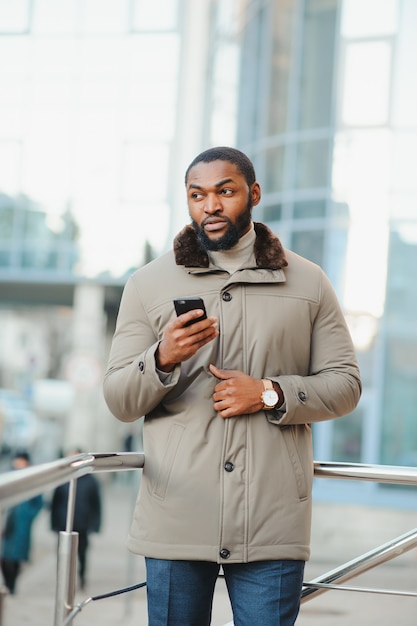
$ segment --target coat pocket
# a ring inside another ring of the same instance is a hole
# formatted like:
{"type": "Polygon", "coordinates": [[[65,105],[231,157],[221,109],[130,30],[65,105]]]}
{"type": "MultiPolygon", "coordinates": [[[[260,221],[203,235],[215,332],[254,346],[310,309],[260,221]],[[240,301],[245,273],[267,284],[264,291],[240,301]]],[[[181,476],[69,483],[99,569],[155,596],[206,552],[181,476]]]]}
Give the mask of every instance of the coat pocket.
{"type": "Polygon", "coordinates": [[[152,493],[156,498],[164,499],[166,494],[170,476],[181,439],[183,435],[185,428],[182,424],[174,423],[169,432],[166,444],[162,461],[157,476],[156,482],[152,493]]]}
{"type": "Polygon", "coordinates": [[[306,478],[302,463],[301,462],[300,457],[294,435],[293,428],[294,427],[288,426],[281,429],[284,441],[286,446],[296,483],[298,495],[300,500],[305,500],[308,496],[308,491],[306,478]]]}

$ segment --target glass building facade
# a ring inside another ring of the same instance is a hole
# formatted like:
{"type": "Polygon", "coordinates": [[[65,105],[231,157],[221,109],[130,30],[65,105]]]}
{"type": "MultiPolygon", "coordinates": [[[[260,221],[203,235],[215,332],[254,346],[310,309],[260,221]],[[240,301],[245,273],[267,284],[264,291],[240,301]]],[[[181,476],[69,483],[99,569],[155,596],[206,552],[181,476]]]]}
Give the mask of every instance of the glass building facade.
{"type": "Polygon", "coordinates": [[[129,268],[141,265],[146,241],[158,251],[165,243],[169,227],[168,174],[175,127],[180,54],[179,1],[168,0],[0,0],[0,272],[28,268],[28,257],[37,262],[38,269],[75,272],[85,276],[94,276],[106,269],[119,276],[129,268]],[[123,245],[115,245],[119,233],[123,233],[123,245]],[[37,254],[41,246],[44,256],[37,254]]]}
{"type": "MultiPolygon", "coordinates": [[[[256,0],[242,5],[243,17],[237,145],[253,158],[263,190],[262,207],[254,217],[268,223],[288,247],[322,266],[332,281],[344,309],[357,348],[364,384],[363,397],[355,413],[339,420],[315,426],[315,458],[324,460],[417,465],[417,326],[416,322],[417,286],[414,275],[417,264],[417,179],[413,170],[417,148],[417,75],[413,67],[417,52],[417,4],[410,0],[256,0]]],[[[363,484],[356,487],[356,498],[361,488],[369,499],[370,486],[375,498],[384,499],[384,487],[363,484]]],[[[408,492],[408,505],[417,506],[408,492]]]]}
{"type": "MultiPolygon", "coordinates": [[[[287,247],[323,266],[343,305],[358,352],[364,385],[363,395],[355,414],[314,427],[315,457],[320,460],[417,465],[417,326],[416,321],[417,288],[414,276],[417,260],[417,180],[414,163],[417,152],[417,76],[414,65],[417,54],[417,2],[409,0],[117,0],[0,0],[0,276],[38,271],[94,277],[103,273],[121,277],[143,262],[146,251],[162,252],[187,218],[182,174],[195,153],[211,145],[235,144],[252,157],[263,192],[262,204],[254,210],[254,219],[267,222],[287,247]]],[[[394,489],[356,483],[354,497],[396,500],[394,489]]],[[[324,488],[335,498],[339,496],[332,482],[324,488]]],[[[416,505],[407,491],[407,505],[416,505]]]]}

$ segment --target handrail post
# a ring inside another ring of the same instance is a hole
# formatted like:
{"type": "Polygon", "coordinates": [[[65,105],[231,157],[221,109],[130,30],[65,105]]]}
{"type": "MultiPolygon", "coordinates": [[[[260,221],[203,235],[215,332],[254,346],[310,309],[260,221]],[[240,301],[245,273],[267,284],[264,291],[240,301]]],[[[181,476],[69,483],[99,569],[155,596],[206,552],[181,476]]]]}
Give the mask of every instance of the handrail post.
{"type": "Polygon", "coordinates": [[[75,506],[76,494],[77,482],[75,478],[70,481],[69,488],[67,505],[66,526],[66,532],[73,532],[73,521],[74,523],[75,506]]]}
{"type": "Polygon", "coordinates": [[[62,626],[65,620],[72,608],[74,603],[76,575],[78,542],[78,532],[71,532],[62,531],[59,533],[58,552],[56,592],[55,599],[55,611],[54,626],[62,626]]]}
{"type": "Polygon", "coordinates": [[[4,625],[3,624],[3,612],[4,600],[8,593],[6,587],[2,586],[0,588],[0,626],[4,625]]]}
{"type": "Polygon", "coordinates": [[[59,532],[58,545],[57,568],[57,576],[55,600],[55,609],[54,626],[62,626],[66,618],[73,607],[74,603],[77,566],[78,540],[78,532],[73,532],[73,525],[75,508],[76,486],[76,479],[72,479],[69,485],[66,522],[66,530],[59,532]]]}

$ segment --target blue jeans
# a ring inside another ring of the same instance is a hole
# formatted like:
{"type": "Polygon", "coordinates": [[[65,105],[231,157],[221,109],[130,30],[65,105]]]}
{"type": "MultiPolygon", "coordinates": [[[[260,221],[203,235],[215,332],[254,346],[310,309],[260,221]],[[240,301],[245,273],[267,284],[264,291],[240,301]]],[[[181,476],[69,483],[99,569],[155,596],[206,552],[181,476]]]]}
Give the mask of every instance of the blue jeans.
{"type": "MultiPolygon", "coordinates": [[[[264,561],[236,564],[223,564],[223,570],[226,584],[233,612],[234,626],[293,626],[298,615],[304,571],[304,561],[281,560],[277,561],[264,561]]],[[[194,561],[174,561],[146,558],[147,580],[147,591],[149,626],[209,626],[211,622],[212,605],[214,590],[220,567],[218,563],[194,561]]]]}

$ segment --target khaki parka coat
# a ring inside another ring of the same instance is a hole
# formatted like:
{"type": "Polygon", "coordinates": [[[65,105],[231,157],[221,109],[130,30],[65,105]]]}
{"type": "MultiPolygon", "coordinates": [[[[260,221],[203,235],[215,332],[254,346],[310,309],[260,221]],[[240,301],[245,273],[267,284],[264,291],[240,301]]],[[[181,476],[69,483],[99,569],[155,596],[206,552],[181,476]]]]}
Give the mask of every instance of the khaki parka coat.
{"type": "Polygon", "coordinates": [[[123,294],[104,384],[105,399],[114,416],[127,423],[145,415],[143,432],[145,460],[141,484],[127,544],[130,551],[154,558],[203,560],[226,563],[276,559],[308,560],[309,554],[313,465],[311,424],[348,414],[355,408],[361,393],[360,377],[351,338],[332,286],[320,267],[289,251],[284,251],[277,237],[264,225],[255,222],[256,238],[252,263],[232,274],[212,265],[206,253],[199,247],[192,226],[185,227],[175,240],[173,250],[138,270],[129,278],[123,294]],[[173,298],[192,295],[203,296],[209,316],[218,316],[220,335],[163,379],[155,367],[155,352],[173,312],[173,298]],[[212,396],[217,381],[209,371],[210,362],[223,369],[237,369],[259,379],[268,378],[279,382],[285,397],[283,408],[223,419],[214,411],[212,396]]]}

